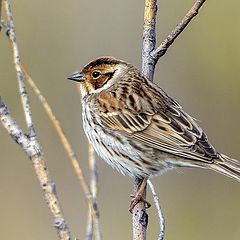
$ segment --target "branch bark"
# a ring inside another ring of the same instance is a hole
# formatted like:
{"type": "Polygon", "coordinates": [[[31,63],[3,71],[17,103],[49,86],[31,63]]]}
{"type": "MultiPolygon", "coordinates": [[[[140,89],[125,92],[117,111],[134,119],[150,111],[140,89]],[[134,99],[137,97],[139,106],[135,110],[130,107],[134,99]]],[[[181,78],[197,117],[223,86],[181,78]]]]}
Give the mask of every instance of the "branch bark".
{"type": "Polygon", "coordinates": [[[35,170],[37,176],[41,187],[43,191],[45,200],[53,216],[54,220],[54,227],[56,228],[59,238],[65,240],[70,240],[71,238],[69,230],[66,222],[63,216],[62,209],[61,209],[56,190],[56,185],[51,179],[48,172],[44,157],[42,153],[41,147],[38,141],[34,140],[29,136],[23,132],[13,119],[10,114],[8,108],[7,108],[0,96],[0,120],[2,124],[14,141],[19,144],[21,148],[22,148],[33,163],[35,170]]]}
{"type": "Polygon", "coordinates": [[[22,101],[23,109],[25,116],[25,120],[29,130],[29,134],[24,133],[19,127],[13,119],[10,114],[6,106],[0,97],[0,120],[2,124],[8,132],[11,137],[18,143],[25,152],[32,162],[38,179],[41,187],[43,191],[45,200],[53,216],[54,220],[54,225],[57,231],[59,239],[67,240],[71,239],[70,232],[68,228],[67,224],[63,216],[63,213],[57,196],[56,187],[55,183],[51,180],[42,151],[40,143],[35,132],[30,107],[28,95],[25,86],[23,73],[20,66],[21,65],[19,52],[16,37],[13,19],[11,10],[10,5],[10,0],[4,0],[3,2],[6,12],[10,28],[8,29],[8,24],[1,20],[2,25],[7,29],[7,34],[9,37],[13,52],[14,63],[17,74],[20,95],[22,101]]]}
{"type": "Polygon", "coordinates": [[[73,150],[68,140],[65,135],[61,126],[59,122],[56,118],[50,106],[45,98],[41,93],[37,86],[33,80],[27,72],[21,63],[20,62],[20,67],[26,80],[33,89],[35,93],[39,99],[58,133],[62,143],[71,161],[78,178],[81,185],[87,201],[91,216],[93,220],[96,225],[99,225],[98,220],[99,222],[98,215],[98,208],[96,203],[94,203],[94,197],[88,186],[83,174],[82,170],[79,165],[76,155],[73,150]]]}
{"type": "Polygon", "coordinates": [[[34,127],[29,103],[29,99],[25,86],[24,79],[22,71],[20,67],[20,58],[19,51],[16,38],[15,29],[10,4],[10,0],[5,0],[3,1],[6,12],[8,18],[10,29],[9,36],[11,45],[12,45],[14,63],[15,69],[16,69],[18,82],[20,95],[21,96],[22,104],[25,116],[26,123],[28,127],[30,137],[36,139],[38,142],[34,127]]]}
{"type": "Polygon", "coordinates": [[[155,26],[156,22],[157,6],[157,0],[145,0],[144,20],[143,31],[143,35],[142,56],[142,72],[146,77],[152,81],[153,81],[154,72],[155,66],[155,59],[151,57],[151,53],[155,48],[156,41],[155,26]]]}
{"type": "MultiPolygon", "coordinates": [[[[197,15],[198,11],[205,1],[206,0],[197,0],[193,6],[182,20],[168,36],[160,45],[157,49],[155,49],[156,41],[155,27],[156,23],[157,5],[157,0],[145,0],[144,20],[143,33],[142,59],[142,73],[149,79],[153,82],[155,68],[157,61],[163,56],[174,41],[185,28],[193,18],[193,17],[197,15]]],[[[133,240],[146,240],[147,220],[146,222],[147,216],[144,204],[140,202],[133,210],[133,240]],[[146,221],[141,221],[143,216],[146,221]]],[[[156,193],[150,181],[149,183],[154,196],[154,200],[158,209],[160,221],[161,232],[159,238],[162,240],[164,237],[165,229],[164,220],[158,200],[156,197],[156,193]]],[[[136,194],[141,185],[142,179],[135,178],[134,185],[134,194],[136,194]]],[[[146,188],[145,186],[144,199],[146,196],[146,188]]]]}
{"type": "MultiPolygon", "coordinates": [[[[144,20],[143,33],[142,57],[142,73],[152,81],[153,79],[155,64],[154,60],[151,56],[150,53],[154,50],[156,42],[155,32],[156,16],[157,9],[156,0],[145,0],[144,20]]],[[[145,205],[142,201],[135,206],[133,210],[133,240],[146,240],[146,233],[148,221],[148,216],[146,212],[145,205]]],[[[142,184],[142,179],[136,177],[134,181],[134,195],[136,195],[142,184]]],[[[143,197],[146,198],[146,193],[147,185],[146,185],[143,193],[143,197]]]]}
{"type": "Polygon", "coordinates": [[[197,0],[193,6],[188,12],[182,20],[168,36],[160,45],[158,48],[151,52],[151,56],[155,62],[155,65],[161,56],[162,57],[166,52],[171,45],[172,45],[174,41],[185,28],[196,15],[197,15],[200,8],[203,4],[206,1],[204,0],[197,0]]]}
{"type": "MultiPolygon", "coordinates": [[[[97,202],[98,182],[98,177],[96,161],[95,152],[93,147],[89,142],[89,149],[88,147],[89,157],[89,167],[91,175],[91,179],[90,186],[92,194],[93,202],[94,207],[97,207],[97,202]]],[[[93,237],[93,233],[95,230],[95,236],[96,240],[101,240],[102,238],[101,230],[100,228],[99,219],[97,218],[98,221],[92,221],[94,220],[89,212],[88,216],[87,229],[86,240],[91,240],[93,237]]]]}

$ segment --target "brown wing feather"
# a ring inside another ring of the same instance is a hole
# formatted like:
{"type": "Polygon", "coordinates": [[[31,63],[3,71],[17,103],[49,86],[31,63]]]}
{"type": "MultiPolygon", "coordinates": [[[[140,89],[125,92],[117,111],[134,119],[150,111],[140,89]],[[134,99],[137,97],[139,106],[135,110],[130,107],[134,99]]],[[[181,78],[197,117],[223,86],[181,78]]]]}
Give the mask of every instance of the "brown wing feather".
{"type": "MultiPolygon", "coordinates": [[[[112,110],[110,111],[100,111],[101,120],[104,126],[120,132],[131,139],[141,142],[146,145],[159,150],[165,152],[178,156],[199,161],[210,162],[214,159],[218,158],[218,154],[211,144],[209,142],[206,135],[190,116],[185,113],[179,104],[169,97],[167,95],[164,91],[145,79],[140,79],[143,80],[143,84],[137,84],[132,88],[129,84],[128,93],[121,97],[123,98],[117,96],[118,101],[114,103],[114,106],[108,106],[112,98],[111,93],[99,95],[98,100],[100,105],[112,110]],[[120,109],[118,105],[121,105],[120,109]]],[[[125,89],[126,92],[126,83],[124,83],[125,89]]]]}

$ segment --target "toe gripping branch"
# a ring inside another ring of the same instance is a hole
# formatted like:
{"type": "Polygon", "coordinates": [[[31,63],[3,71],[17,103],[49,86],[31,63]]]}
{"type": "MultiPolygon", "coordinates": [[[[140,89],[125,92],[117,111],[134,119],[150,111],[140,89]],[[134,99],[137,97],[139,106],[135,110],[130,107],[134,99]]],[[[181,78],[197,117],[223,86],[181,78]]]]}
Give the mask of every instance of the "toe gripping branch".
{"type": "Polygon", "coordinates": [[[144,203],[146,208],[150,208],[151,206],[151,204],[149,202],[144,199],[143,195],[144,189],[146,185],[148,178],[144,178],[143,180],[140,188],[136,194],[137,195],[131,195],[132,198],[133,196],[133,198],[130,203],[129,210],[132,214],[132,212],[134,208],[139,202],[143,202],[144,203]]]}

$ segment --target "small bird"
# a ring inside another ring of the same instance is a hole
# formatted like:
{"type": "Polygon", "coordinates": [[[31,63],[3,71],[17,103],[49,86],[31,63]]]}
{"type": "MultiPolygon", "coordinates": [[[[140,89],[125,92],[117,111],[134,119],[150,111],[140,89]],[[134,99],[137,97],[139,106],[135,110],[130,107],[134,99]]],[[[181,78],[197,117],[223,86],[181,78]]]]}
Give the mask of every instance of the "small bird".
{"type": "Polygon", "coordinates": [[[240,162],[217,152],[208,140],[207,136],[194,120],[192,117],[185,113],[180,105],[170,97],[159,87],[148,79],[137,69],[132,65],[124,61],[116,59],[112,57],[100,57],[90,62],[79,72],[68,77],[68,79],[79,82],[82,99],[82,107],[83,125],[85,133],[88,139],[93,146],[98,155],[114,168],[124,174],[145,179],[142,186],[130,207],[131,211],[138,201],[143,200],[141,195],[148,178],[162,173],[170,169],[178,167],[198,167],[207,169],[211,169],[234,179],[240,182],[240,162]]]}

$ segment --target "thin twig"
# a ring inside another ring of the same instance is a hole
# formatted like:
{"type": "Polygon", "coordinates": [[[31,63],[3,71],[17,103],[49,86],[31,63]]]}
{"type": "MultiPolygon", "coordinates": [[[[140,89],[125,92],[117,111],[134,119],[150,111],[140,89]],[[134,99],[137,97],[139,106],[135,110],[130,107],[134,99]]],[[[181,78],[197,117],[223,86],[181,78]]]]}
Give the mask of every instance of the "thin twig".
{"type": "Polygon", "coordinates": [[[160,225],[160,232],[158,240],[162,240],[164,239],[165,231],[165,220],[163,215],[162,212],[158,197],[156,193],[153,185],[151,181],[150,182],[149,178],[147,182],[152,192],[154,200],[158,213],[160,225]]]}
{"type": "MultiPolygon", "coordinates": [[[[91,176],[91,181],[90,186],[93,198],[94,207],[96,205],[97,207],[97,201],[98,183],[98,177],[96,161],[95,152],[93,146],[89,143],[89,165],[91,176]]],[[[86,240],[88,240],[92,239],[93,235],[93,229],[95,232],[95,237],[97,240],[101,240],[102,238],[101,231],[100,227],[99,220],[94,222],[94,230],[93,227],[93,223],[91,219],[89,218],[92,216],[88,215],[88,222],[87,229],[86,240]]]]}
{"type": "Polygon", "coordinates": [[[29,103],[29,99],[25,86],[23,74],[19,64],[20,64],[20,58],[19,51],[17,43],[15,29],[10,4],[10,0],[4,0],[3,2],[4,4],[9,23],[10,31],[9,36],[13,52],[14,63],[17,74],[19,89],[20,94],[21,98],[26,121],[29,131],[29,136],[32,138],[37,140],[37,137],[35,132],[29,103]]]}
{"type": "Polygon", "coordinates": [[[96,207],[95,204],[94,205],[92,194],[90,191],[78,162],[76,155],[73,151],[70,144],[67,139],[63,131],[59,122],[56,118],[50,106],[43,95],[42,95],[40,91],[30,76],[25,69],[21,63],[20,67],[23,72],[24,75],[26,80],[33,89],[35,93],[38,97],[49,117],[53,123],[55,128],[59,135],[62,143],[64,147],[67,152],[70,159],[77,175],[83,190],[88,203],[89,209],[91,209],[91,214],[93,218],[94,222],[98,215],[97,205],[96,207]]]}
{"type": "Polygon", "coordinates": [[[198,11],[205,1],[206,0],[197,0],[193,6],[182,20],[168,36],[160,45],[157,49],[151,52],[151,56],[155,61],[156,63],[159,59],[159,58],[163,56],[166,52],[169,47],[170,46],[171,46],[174,41],[178,36],[185,28],[193,18],[194,17],[198,14],[198,11]]]}
{"type": "MultiPolygon", "coordinates": [[[[91,214],[95,225],[98,226],[98,232],[100,232],[100,229],[98,221],[98,213],[97,204],[93,202],[92,195],[83,176],[82,171],[80,167],[75,154],[72,149],[63,132],[59,123],[56,119],[49,105],[45,99],[41,94],[39,90],[29,75],[23,67],[21,63],[17,44],[13,21],[10,6],[10,2],[11,1],[7,0],[6,5],[6,9],[8,12],[10,28],[11,31],[9,37],[10,38],[14,54],[15,64],[16,69],[18,74],[18,78],[22,81],[19,81],[20,91],[25,93],[22,98],[24,109],[28,109],[27,114],[25,114],[27,123],[30,130],[30,136],[36,136],[31,118],[31,114],[29,105],[28,96],[26,93],[25,86],[23,79],[23,72],[26,78],[26,79],[33,88],[35,92],[38,96],[54,125],[60,136],[62,142],[71,160],[78,177],[81,184],[87,200],[88,202],[89,209],[91,209],[91,214]]],[[[2,24],[5,28],[6,33],[8,33],[8,25],[2,21],[2,24]]]]}
{"type": "Polygon", "coordinates": [[[56,186],[50,177],[47,168],[44,158],[42,154],[41,147],[37,141],[33,141],[29,136],[22,131],[10,115],[9,111],[0,96],[0,120],[2,124],[14,141],[19,144],[33,163],[40,185],[43,191],[45,200],[53,216],[54,220],[54,226],[57,230],[58,235],[59,239],[66,240],[70,240],[71,238],[70,233],[62,212],[56,191],[56,186]]]}
{"type": "MultiPolygon", "coordinates": [[[[91,174],[91,181],[90,185],[92,194],[93,194],[93,198],[94,206],[98,207],[97,206],[97,201],[98,181],[98,174],[97,170],[95,153],[94,149],[90,143],[89,144],[89,149],[88,147],[89,157],[89,166],[91,174]]],[[[94,229],[93,227],[93,223],[90,214],[88,214],[87,228],[85,240],[91,240],[93,237],[93,232],[95,228],[95,235],[96,239],[100,240],[102,239],[102,235],[100,227],[99,219],[99,215],[96,217],[98,217],[98,221],[95,221],[94,225],[94,229]]],[[[79,94],[81,94],[80,88],[78,86],[77,90],[79,91],[79,94]]],[[[99,214],[98,208],[97,211],[99,214]]]]}
{"type": "Polygon", "coordinates": [[[86,235],[85,240],[92,240],[93,238],[93,220],[91,214],[90,210],[89,212],[88,210],[87,224],[86,231],[86,235]]]}
{"type": "MultiPolygon", "coordinates": [[[[89,143],[88,151],[89,157],[88,155],[89,166],[91,174],[91,179],[90,186],[93,198],[93,200],[95,196],[96,198],[96,192],[93,193],[93,188],[95,179],[95,175],[93,179],[92,177],[92,173],[91,168],[92,168],[95,161],[94,150],[91,144],[89,143]]],[[[85,240],[92,240],[93,238],[93,229],[94,231],[93,224],[93,220],[91,215],[89,211],[88,215],[87,224],[86,232],[86,236],[85,240]]]]}
{"type": "Polygon", "coordinates": [[[96,162],[95,152],[93,147],[89,142],[89,166],[91,174],[91,183],[90,183],[92,195],[93,195],[93,198],[95,198],[97,197],[98,187],[98,178],[96,162]]]}
{"type": "Polygon", "coordinates": [[[20,57],[17,44],[15,30],[9,0],[4,0],[4,4],[9,23],[9,30],[7,24],[1,20],[2,25],[6,27],[6,32],[9,37],[13,51],[14,64],[17,74],[19,89],[26,121],[29,130],[29,134],[25,134],[17,125],[13,119],[12,119],[6,106],[1,99],[0,109],[1,121],[3,125],[6,129],[12,138],[21,146],[33,163],[38,180],[43,191],[45,200],[50,210],[53,215],[54,221],[54,225],[57,230],[57,233],[60,239],[71,239],[70,233],[62,212],[56,191],[56,187],[54,182],[51,179],[48,172],[45,160],[43,156],[42,149],[35,132],[31,114],[28,95],[26,90],[22,71],[20,67],[20,57]]]}

